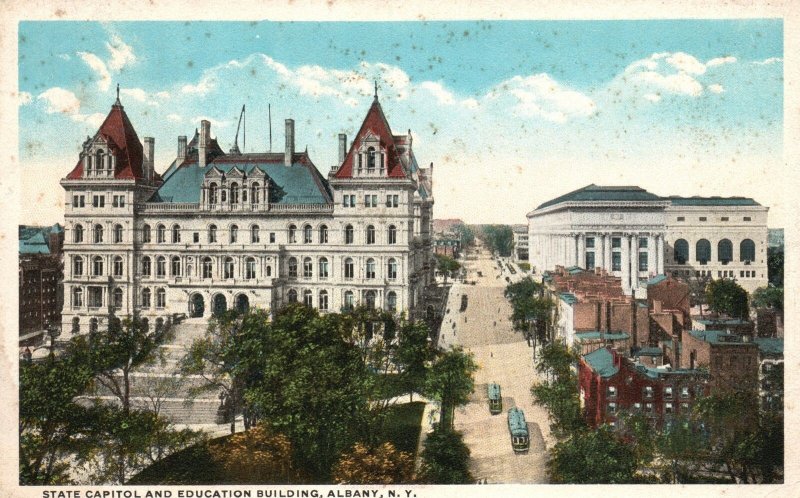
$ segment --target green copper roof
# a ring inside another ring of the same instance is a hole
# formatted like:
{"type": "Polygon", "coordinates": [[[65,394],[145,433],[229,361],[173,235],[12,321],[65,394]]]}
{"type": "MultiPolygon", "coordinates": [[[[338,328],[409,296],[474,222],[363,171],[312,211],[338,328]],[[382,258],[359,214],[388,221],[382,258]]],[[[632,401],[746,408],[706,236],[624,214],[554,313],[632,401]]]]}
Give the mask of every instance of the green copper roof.
{"type": "Polygon", "coordinates": [[[664,199],[637,186],[599,186],[591,184],[587,186],[556,198],[539,205],[537,209],[543,208],[564,202],[619,201],[660,201],[664,199]]]}
{"type": "Polygon", "coordinates": [[[754,341],[758,346],[761,353],[767,355],[773,356],[774,355],[783,355],[783,338],[755,338],[754,341]]]}
{"type": "Polygon", "coordinates": [[[715,196],[709,197],[701,197],[697,196],[689,197],[671,196],[667,198],[673,205],[680,206],[759,206],[761,205],[752,198],[738,197],[719,197],[715,196]]]}
{"type": "Polygon", "coordinates": [[[577,303],[578,301],[577,297],[573,294],[564,292],[559,294],[560,299],[564,301],[566,303],[570,305],[577,303]]]}
{"type": "Polygon", "coordinates": [[[657,284],[667,279],[666,275],[662,274],[655,276],[647,281],[647,286],[649,286],[657,284]]]}
{"type": "Polygon", "coordinates": [[[225,156],[214,160],[204,168],[200,168],[196,163],[185,163],[178,167],[171,166],[164,174],[164,183],[149,201],[151,202],[184,203],[196,203],[201,201],[201,189],[206,173],[214,167],[227,174],[235,167],[247,174],[257,168],[264,172],[271,179],[270,202],[278,204],[325,204],[330,202],[326,183],[313,164],[296,161],[290,168],[283,164],[283,154],[261,154],[256,157],[241,155],[241,162],[237,157],[225,156]]]}
{"type": "Polygon", "coordinates": [[[58,223],[54,225],[45,227],[35,226],[19,225],[18,230],[19,254],[50,254],[49,243],[49,235],[52,233],[59,233],[63,232],[63,227],[58,223]]]}
{"type": "Polygon", "coordinates": [[[488,393],[489,400],[499,400],[501,396],[501,390],[499,385],[495,383],[489,384],[487,389],[488,393]]]}
{"type": "Polygon", "coordinates": [[[523,411],[517,408],[511,408],[508,412],[508,422],[509,430],[513,436],[528,436],[528,430],[523,411]]]}
{"type": "Polygon", "coordinates": [[[614,365],[614,359],[612,354],[607,348],[601,348],[583,356],[584,360],[588,363],[591,368],[602,377],[607,378],[611,377],[620,371],[618,367],[614,365]]]}
{"type": "Polygon", "coordinates": [[[657,347],[644,347],[636,351],[633,356],[661,356],[663,353],[661,349],[657,347]]]}
{"type": "Polygon", "coordinates": [[[606,333],[598,331],[590,331],[586,332],[575,333],[575,337],[578,341],[603,339],[604,340],[625,340],[629,338],[629,335],[625,333],[606,333]]]}

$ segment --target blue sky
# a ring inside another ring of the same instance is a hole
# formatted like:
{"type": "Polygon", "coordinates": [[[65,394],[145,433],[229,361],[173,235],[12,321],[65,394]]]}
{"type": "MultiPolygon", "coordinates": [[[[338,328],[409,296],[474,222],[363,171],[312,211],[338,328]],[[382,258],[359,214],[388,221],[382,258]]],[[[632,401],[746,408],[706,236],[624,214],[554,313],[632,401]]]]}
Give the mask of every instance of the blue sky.
{"type": "MultiPolygon", "coordinates": [[[[370,103],[373,79],[379,80],[381,101],[395,133],[411,128],[418,162],[435,164],[436,217],[460,217],[472,222],[524,222],[525,213],[544,200],[589,183],[635,183],[658,194],[749,195],[772,207],[771,225],[789,218],[781,200],[770,194],[769,175],[778,175],[782,166],[783,94],[783,28],[781,20],[675,21],[509,21],[309,23],[241,22],[22,22],[19,30],[20,154],[28,186],[39,188],[45,197],[60,198],[57,182],[75,162],[82,139],[93,133],[114,100],[114,85],[122,85],[122,101],[140,137],[156,137],[156,169],[164,170],[175,156],[176,135],[191,134],[201,118],[212,120],[212,132],[226,148],[232,143],[239,109],[248,104],[248,151],[267,148],[267,103],[272,103],[274,148],[283,146],[282,121],[289,116],[297,120],[297,148],[307,147],[318,168],[325,173],[336,160],[336,134],[343,131],[353,136],[370,103]],[[489,211],[474,202],[473,192],[504,203],[489,211]],[[42,174],[54,180],[51,190],[41,185],[42,174]]],[[[53,209],[28,214],[33,217],[60,216],[54,202],[43,203],[53,209]]]]}

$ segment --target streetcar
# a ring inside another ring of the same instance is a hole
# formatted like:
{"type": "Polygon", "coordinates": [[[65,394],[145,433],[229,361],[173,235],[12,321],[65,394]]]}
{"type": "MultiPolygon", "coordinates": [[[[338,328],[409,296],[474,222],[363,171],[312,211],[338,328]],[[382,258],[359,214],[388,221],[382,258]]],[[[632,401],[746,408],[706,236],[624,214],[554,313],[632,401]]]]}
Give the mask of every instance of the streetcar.
{"type": "Polygon", "coordinates": [[[467,309],[468,300],[466,294],[463,294],[461,300],[461,302],[460,311],[463,312],[467,309]]]}
{"type": "Polygon", "coordinates": [[[508,410],[508,423],[512,446],[515,453],[520,453],[527,452],[529,448],[529,434],[523,411],[515,407],[508,410]]]}
{"type": "Polygon", "coordinates": [[[487,388],[488,392],[489,408],[492,415],[498,414],[502,412],[502,402],[501,389],[499,385],[495,383],[490,383],[487,388]]]}

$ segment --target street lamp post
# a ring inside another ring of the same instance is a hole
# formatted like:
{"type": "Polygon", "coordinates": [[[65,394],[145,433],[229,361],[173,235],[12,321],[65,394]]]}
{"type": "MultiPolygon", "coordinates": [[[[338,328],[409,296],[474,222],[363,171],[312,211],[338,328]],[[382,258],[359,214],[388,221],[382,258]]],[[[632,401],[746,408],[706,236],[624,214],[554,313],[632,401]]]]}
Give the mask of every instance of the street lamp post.
{"type": "Polygon", "coordinates": [[[54,324],[47,322],[46,327],[47,332],[50,338],[50,354],[53,355],[55,350],[55,340],[60,334],[58,327],[54,324]]]}

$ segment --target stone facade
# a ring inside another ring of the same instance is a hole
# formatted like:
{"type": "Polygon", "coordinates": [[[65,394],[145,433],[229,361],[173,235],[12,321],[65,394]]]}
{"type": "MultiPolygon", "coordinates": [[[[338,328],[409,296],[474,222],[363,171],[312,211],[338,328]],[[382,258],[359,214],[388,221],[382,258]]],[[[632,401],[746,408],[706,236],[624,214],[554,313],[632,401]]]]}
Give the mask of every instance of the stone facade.
{"type": "Polygon", "coordinates": [[[210,133],[210,123],[204,120],[192,140],[179,136],[177,158],[161,176],[154,170],[153,139],[145,137],[143,148],[118,99],[96,136],[87,138],[78,165],[61,183],[66,190],[65,301],[61,328],[69,335],[105,325],[111,311],[118,316],[138,315],[153,323],[176,314],[207,317],[221,309],[258,307],[272,310],[290,301],[302,302],[326,312],[361,304],[401,312],[417,313],[425,288],[434,280],[431,260],[432,170],[418,167],[412,151],[410,135],[393,135],[376,97],[348,153],[345,135],[339,137],[339,163],[323,178],[307,154],[294,151],[294,122],[286,119],[286,147],[283,153],[240,153],[237,146],[226,155],[210,133]]]}

